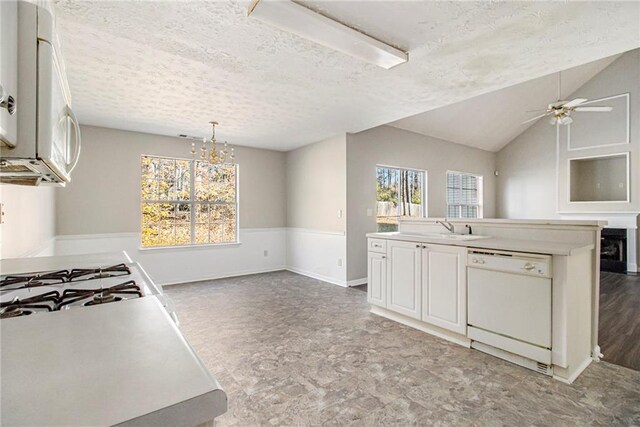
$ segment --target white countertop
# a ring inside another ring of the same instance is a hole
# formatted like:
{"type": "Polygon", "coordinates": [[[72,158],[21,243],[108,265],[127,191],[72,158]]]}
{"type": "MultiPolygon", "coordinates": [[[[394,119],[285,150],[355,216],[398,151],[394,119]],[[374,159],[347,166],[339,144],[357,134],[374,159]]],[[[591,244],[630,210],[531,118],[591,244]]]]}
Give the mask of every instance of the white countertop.
{"type": "Polygon", "coordinates": [[[502,224],[525,225],[548,226],[593,227],[598,227],[602,228],[608,224],[607,220],[584,219],[580,220],[568,219],[519,219],[497,218],[444,218],[430,217],[428,218],[402,218],[399,222],[410,223],[433,223],[437,221],[447,221],[452,223],[479,224],[502,224]]]}
{"type": "Polygon", "coordinates": [[[417,233],[393,232],[385,233],[368,233],[366,237],[385,239],[440,244],[482,249],[490,249],[543,254],[556,255],[572,255],[580,252],[594,249],[594,244],[581,244],[543,241],[529,240],[521,240],[501,238],[490,238],[462,241],[435,237],[417,233]]]}
{"type": "Polygon", "coordinates": [[[127,425],[195,425],[209,421],[226,411],[227,407],[226,395],[199,359],[156,298],[151,296],[119,302],[71,310],[39,314],[0,321],[1,343],[1,394],[2,425],[113,425],[123,423],[127,425]]]}
{"type": "Polygon", "coordinates": [[[78,268],[95,267],[99,266],[106,267],[122,263],[131,263],[132,261],[126,252],[123,251],[119,252],[110,252],[90,254],[59,256],[36,257],[20,258],[12,258],[0,260],[0,274],[2,275],[51,271],[72,268],[78,268]]]}

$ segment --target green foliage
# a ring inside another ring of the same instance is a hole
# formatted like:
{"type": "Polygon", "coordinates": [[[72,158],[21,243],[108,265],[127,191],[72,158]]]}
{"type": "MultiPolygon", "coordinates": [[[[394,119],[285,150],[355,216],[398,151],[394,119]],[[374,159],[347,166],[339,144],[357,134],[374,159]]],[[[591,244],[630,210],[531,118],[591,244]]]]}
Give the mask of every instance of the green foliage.
{"type": "Polygon", "coordinates": [[[141,229],[142,243],[143,247],[233,242],[236,238],[236,165],[211,165],[205,162],[144,156],[141,163],[142,171],[141,188],[142,210],[142,225],[141,229]],[[191,236],[191,224],[193,218],[195,235],[191,236]],[[190,176],[193,167],[194,177],[190,176]]]}

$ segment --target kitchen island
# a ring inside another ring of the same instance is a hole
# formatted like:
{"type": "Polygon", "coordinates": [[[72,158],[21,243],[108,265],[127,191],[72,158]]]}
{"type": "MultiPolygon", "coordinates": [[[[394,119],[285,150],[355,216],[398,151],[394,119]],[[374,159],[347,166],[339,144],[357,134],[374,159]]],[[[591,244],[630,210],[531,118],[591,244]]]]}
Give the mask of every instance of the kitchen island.
{"type": "Polygon", "coordinates": [[[441,218],[400,221],[398,232],[368,234],[368,299],[372,312],[468,347],[474,348],[570,383],[594,360],[598,360],[600,355],[597,339],[597,320],[599,281],[599,235],[604,222],[582,221],[446,220],[441,218]],[[445,228],[454,228],[453,233],[445,228]]]}

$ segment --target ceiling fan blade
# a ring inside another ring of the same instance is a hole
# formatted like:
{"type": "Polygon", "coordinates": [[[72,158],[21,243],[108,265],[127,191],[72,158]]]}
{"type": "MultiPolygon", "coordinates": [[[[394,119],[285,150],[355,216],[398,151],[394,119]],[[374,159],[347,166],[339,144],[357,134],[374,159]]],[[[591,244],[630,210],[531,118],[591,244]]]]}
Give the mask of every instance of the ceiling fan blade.
{"type": "Polygon", "coordinates": [[[568,108],[575,107],[589,100],[586,99],[578,98],[568,102],[563,105],[563,108],[568,108]]]}
{"type": "Polygon", "coordinates": [[[532,118],[521,123],[521,124],[525,124],[539,119],[540,118],[544,117],[548,114],[546,113],[545,113],[532,118]]]}
{"type": "Polygon", "coordinates": [[[607,106],[596,106],[590,107],[584,106],[586,107],[578,107],[574,109],[574,111],[583,112],[609,112],[613,110],[613,107],[607,106]]]}

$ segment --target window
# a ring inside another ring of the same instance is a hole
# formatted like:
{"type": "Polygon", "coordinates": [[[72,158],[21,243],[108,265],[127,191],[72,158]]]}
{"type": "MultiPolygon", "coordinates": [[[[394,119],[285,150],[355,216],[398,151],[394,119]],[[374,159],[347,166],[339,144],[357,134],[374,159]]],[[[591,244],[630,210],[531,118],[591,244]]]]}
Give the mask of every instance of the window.
{"type": "Polygon", "coordinates": [[[447,174],[447,217],[452,218],[483,218],[482,205],[482,177],[466,173],[454,172],[449,171],[447,174]]]}
{"type": "Polygon", "coordinates": [[[396,231],[398,227],[398,221],[400,217],[424,217],[426,212],[424,201],[426,200],[424,192],[425,172],[416,170],[398,168],[382,166],[378,166],[376,170],[377,180],[376,185],[377,219],[378,231],[396,231]]]}
{"type": "Polygon", "coordinates": [[[230,243],[237,242],[237,165],[233,164],[216,165],[194,160],[142,156],[141,163],[142,172],[141,187],[142,215],[141,242],[143,247],[154,247],[230,243]]]}

